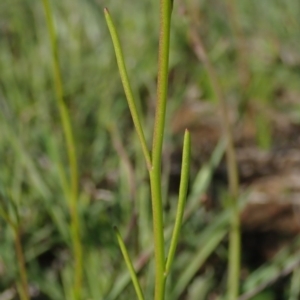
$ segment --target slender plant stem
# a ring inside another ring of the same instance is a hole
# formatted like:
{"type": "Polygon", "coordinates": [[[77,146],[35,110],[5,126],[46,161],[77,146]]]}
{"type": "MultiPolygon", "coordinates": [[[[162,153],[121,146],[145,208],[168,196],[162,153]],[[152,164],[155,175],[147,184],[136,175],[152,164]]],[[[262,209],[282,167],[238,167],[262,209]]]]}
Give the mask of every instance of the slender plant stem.
{"type": "Polygon", "coordinates": [[[139,282],[131,260],[128,253],[127,249],[124,243],[117,227],[114,227],[114,228],[119,245],[125,261],[128,269],[130,273],[131,277],[137,296],[139,300],[144,300],[144,296],[139,282]]]}
{"type": "Polygon", "coordinates": [[[149,174],[150,174],[151,196],[152,200],[153,222],[154,240],[155,272],[156,270],[155,283],[155,300],[163,300],[165,292],[165,275],[164,277],[165,261],[163,227],[162,193],[161,188],[161,171],[162,149],[164,133],[168,84],[169,49],[170,39],[171,8],[172,4],[170,0],[160,0],[160,28],[159,41],[158,64],[157,98],[152,150],[152,168],[149,174]]]}
{"type": "Polygon", "coordinates": [[[130,111],[133,121],[136,130],[139,138],[148,169],[149,171],[151,168],[151,159],[150,155],[145,138],[138,113],[135,102],[128,76],[124,59],[123,53],[118,35],[115,26],[107,8],[105,8],[104,11],[106,20],[111,36],[113,43],[117,61],[118,66],[121,79],[127,100],[130,111]]]}
{"type": "Polygon", "coordinates": [[[191,38],[194,46],[194,50],[198,58],[204,65],[207,71],[211,84],[219,103],[221,110],[223,131],[227,141],[226,146],[226,159],[228,168],[229,184],[232,214],[231,223],[231,227],[229,235],[229,256],[227,296],[227,300],[233,300],[237,299],[239,291],[240,263],[240,224],[238,202],[239,185],[238,170],[235,151],[229,117],[228,109],[223,92],[219,83],[217,75],[209,59],[204,46],[195,28],[191,25],[191,38]]]}
{"type": "Polygon", "coordinates": [[[174,257],[179,238],[180,229],[181,229],[185,203],[186,199],[188,184],[190,165],[191,141],[190,133],[186,129],[185,133],[183,147],[183,151],[180,183],[179,194],[178,204],[175,223],[172,236],[170,247],[168,254],[165,270],[165,277],[167,277],[169,273],[174,257]]]}
{"type": "MultiPolygon", "coordinates": [[[[193,213],[198,206],[198,200],[201,196],[206,190],[212,175],[213,169],[215,169],[221,160],[225,149],[225,141],[223,137],[219,142],[211,156],[211,157],[208,163],[202,167],[195,180],[191,192],[189,196],[189,203],[185,210],[185,213],[183,217],[183,223],[187,221],[193,214],[193,213]]],[[[116,288],[111,291],[107,297],[108,300],[114,300],[118,298],[118,297],[128,284],[130,280],[130,275],[126,274],[120,274],[120,275],[116,282],[116,288]]],[[[147,264],[151,257],[154,250],[153,244],[150,244],[134,262],[135,270],[138,272],[147,264]]],[[[229,221],[228,211],[223,213],[220,219],[218,219],[222,224],[223,229],[229,221]]],[[[172,229],[170,225],[164,231],[164,235],[166,240],[170,240],[172,233],[172,229]]],[[[175,296],[171,299],[177,299],[175,296]]],[[[224,235],[228,232],[225,230],[224,235]]],[[[184,287],[187,285],[185,283],[184,287]]],[[[211,243],[211,240],[208,242],[211,243]]],[[[208,229],[209,231],[212,229],[208,229]]],[[[215,239],[215,235],[213,238],[215,239]]]]}
{"type": "Polygon", "coordinates": [[[59,61],[57,39],[49,0],[43,0],[44,7],[50,39],[53,59],[53,72],[55,84],[56,95],[57,103],[59,111],[66,143],[69,162],[70,174],[69,196],[68,200],[71,218],[71,233],[75,262],[74,295],[76,300],[81,299],[82,279],[83,274],[82,251],[82,247],[80,235],[80,225],[78,211],[78,171],[76,151],[70,116],[64,98],[62,79],[59,61]]]}
{"type": "Polygon", "coordinates": [[[106,19],[113,42],[121,78],[129,106],[135,127],[137,131],[142,147],[149,173],[150,179],[153,219],[154,243],[155,269],[155,300],[163,300],[165,291],[165,278],[164,274],[165,264],[164,241],[163,231],[164,231],[162,202],[161,179],[161,171],[162,149],[164,132],[168,84],[169,49],[170,39],[170,28],[172,4],[170,0],[160,0],[160,33],[159,42],[158,65],[157,99],[152,149],[152,157],[150,157],[145,140],[143,131],[139,119],[128,78],[119,39],[112,20],[107,9],[104,10],[106,19]]]}
{"type": "Polygon", "coordinates": [[[161,190],[160,180],[161,176],[153,171],[150,174],[150,181],[152,204],[153,223],[154,245],[155,269],[155,300],[164,300],[165,282],[165,278],[164,274],[165,266],[165,261],[163,227],[163,214],[161,194],[161,190]]]}
{"type": "MultiPolygon", "coordinates": [[[[231,188],[230,186],[232,201],[233,201],[232,208],[233,213],[231,223],[231,228],[229,236],[229,267],[227,300],[233,300],[237,299],[239,292],[240,259],[241,252],[240,247],[240,227],[239,212],[237,203],[238,191],[239,187],[237,165],[232,161],[235,160],[236,162],[233,143],[231,139],[228,151],[227,152],[229,171],[229,177],[232,177],[231,188]]],[[[241,91],[244,95],[247,90],[249,84],[250,76],[249,68],[245,51],[245,46],[246,44],[244,35],[239,21],[237,7],[237,0],[227,0],[227,3],[229,18],[234,35],[238,58],[238,69],[241,91]]]]}
{"type": "Polygon", "coordinates": [[[161,164],[162,148],[164,132],[166,109],[167,96],[168,86],[168,77],[169,55],[170,34],[171,12],[171,0],[160,0],[160,29],[159,42],[158,65],[157,97],[155,120],[153,139],[152,154],[152,158],[153,168],[158,167],[160,168],[161,164]]]}

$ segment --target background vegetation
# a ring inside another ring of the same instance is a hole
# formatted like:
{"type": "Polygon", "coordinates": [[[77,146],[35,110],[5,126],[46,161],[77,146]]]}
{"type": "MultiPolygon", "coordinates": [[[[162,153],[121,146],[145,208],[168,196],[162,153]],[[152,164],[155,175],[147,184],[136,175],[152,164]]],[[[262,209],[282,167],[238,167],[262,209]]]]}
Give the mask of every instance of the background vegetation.
{"type": "MultiPolygon", "coordinates": [[[[129,74],[143,119],[147,142],[151,141],[156,90],[158,27],[158,1],[139,1],[66,0],[51,1],[58,38],[59,56],[66,100],[74,129],[79,169],[79,211],[84,264],[83,299],[134,299],[135,295],[112,227],[117,224],[139,271],[146,299],[150,299],[153,292],[152,233],[150,196],[146,168],[132,124],[118,73],[111,41],[103,14],[103,6],[109,6],[122,40],[129,74]]],[[[73,264],[69,209],[66,199],[66,186],[65,177],[69,177],[68,160],[56,101],[52,70],[52,56],[45,15],[41,1],[25,0],[1,0],[0,7],[0,213],[0,299],[19,299],[18,293],[27,280],[31,299],[73,299],[73,264]],[[26,270],[20,274],[23,253],[26,270]]],[[[278,133],[286,122],[297,125],[300,121],[300,63],[299,22],[300,4],[295,0],[236,1],[190,1],[186,3],[174,2],[172,22],[168,109],[163,174],[165,201],[165,220],[172,225],[175,215],[179,158],[175,156],[184,136],[181,127],[174,117],[175,110],[183,120],[186,112],[181,107],[187,103],[208,103],[214,107],[216,99],[206,67],[198,58],[192,30],[197,32],[207,52],[224,94],[238,122],[251,125],[251,145],[271,152],[278,143],[278,133]]],[[[226,286],[227,239],[229,216],[226,206],[227,188],[221,187],[211,195],[208,191],[215,170],[221,161],[224,150],[221,134],[207,147],[212,131],[204,130],[201,135],[193,135],[193,163],[185,219],[177,256],[167,286],[168,299],[219,299],[224,295],[226,286]],[[201,202],[206,197],[213,197],[214,209],[206,210],[201,202]]],[[[299,238],[289,239],[290,247],[285,247],[268,261],[250,264],[245,259],[250,255],[245,247],[242,252],[241,294],[255,292],[257,299],[299,299],[299,238]],[[281,276],[285,278],[279,284],[280,294],[274,285],[264,289],[281,276]]],[[[187,115],[189,128],[197,128],[202,122],[187,115]]],[[[246,201],[246,193],[242,193],[240,202],[246,201]]]]}

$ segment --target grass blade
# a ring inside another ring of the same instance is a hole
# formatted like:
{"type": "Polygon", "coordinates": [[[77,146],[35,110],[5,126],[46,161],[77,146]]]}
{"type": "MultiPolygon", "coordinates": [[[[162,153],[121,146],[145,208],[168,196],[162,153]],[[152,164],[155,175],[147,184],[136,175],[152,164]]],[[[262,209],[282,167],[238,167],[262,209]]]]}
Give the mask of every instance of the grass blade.
{"type": "Polygon", "coordinates": [[[130,258],[126,247],[118,230],[116,226],[114,228],[119,245],[125,261],[128,269],[131,276],[132,281],[137,295],[139,300],[144,300],[143,292],[142,291],[138,280],[137,275],[134,269],[132,262],[130,258]]]}

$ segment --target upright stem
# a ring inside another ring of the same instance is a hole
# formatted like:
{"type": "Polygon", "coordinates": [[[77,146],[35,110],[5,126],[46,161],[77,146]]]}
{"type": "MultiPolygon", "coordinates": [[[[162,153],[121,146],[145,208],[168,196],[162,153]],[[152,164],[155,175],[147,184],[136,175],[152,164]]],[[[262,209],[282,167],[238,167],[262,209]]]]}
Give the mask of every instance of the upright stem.
{"type": "Polygon", "coordinates": [[[165,278],[164,274],[165,270],[164,230],[162,202],[161,173],[162,147],[163,143],[167,97],[168,83],[169,50],[170,38],[170,27],[172,4],[170,0],[160,0],[160,26],[158,67],[157,98],[152,149],[152,157],[150,157],[144,137],[143,131],[141,127],[138,114],[136,110],[127,74],[121,47],[115,27],[107,9],[104,10],[107,23],[110,31],[114,46],[120,73],[123,85],[131,113],[143,150],[149,172],[150,180],[152,204],[154,240],[155,272],[155,300],[163,300],[165,291],[165,278]]]}
{"type": "Polygon", "coordinates": [[[155,300],[163,300],[165,291],[165,278],[164,274],[165,264],[164,241],[163,230],[163,215],[162,202],[161,179],[161,171],[162,149],[164,132],[166,108],[168,84],[169,49],[170,37],[171,7],[171,0],[160,0],[160,32],[159,37],[158,70],[157,96],[154,131],[153,135],[152,156],[152,168],[149,172],[150,176],[153,217],[154,245],[155,267],[156,272],[155,281],[155,300]]]}
{"type": "Polygon", "coordinates": [[[77,300],[81,299],[81,292],[83,267],[82,260],[82,248],[80,234],[80,228],[78,212],[78,171],[76,150],[73,132],[69,113],[64,98],[62,79],[59,61],[57,41],[53,20],[51,9],[49,4],[49,0],[43,0],[44,7],[46,15],[48,29],[50,38],[53,60],[53,72],[55,84],[57,103],[59,111],[66,143],[68,156],[70,173],[69,196],[68,202],[71,218],[71,235],[73,247],[75,263],[75,272],[74,287],[75,299],[77,300]]]}
{"type": "MultiPolygon", "coordinates": [[[[229,235],[229,268],[228,273],[227,296],[227,300],[233,300],[237,299],[239,292],[240,261],[241,250],[240,241],[240,225],[238,204],[237,202],[239,186],[238,177],[238,170],[236,162],[234,147],[232,137],[228,142],[227,159],[229,171],[229,181],[232,204],[232,212],[231,227],[229,235]]],[[[227,0],[228,8],[230,16],[229,17],[234,35],[238,58],[238,69],[241,91],[244,95],[246,91],[249,83],[250,76],[245,50],[245,39],[238,19],[237,2],[236,0],[227,0]]]]}

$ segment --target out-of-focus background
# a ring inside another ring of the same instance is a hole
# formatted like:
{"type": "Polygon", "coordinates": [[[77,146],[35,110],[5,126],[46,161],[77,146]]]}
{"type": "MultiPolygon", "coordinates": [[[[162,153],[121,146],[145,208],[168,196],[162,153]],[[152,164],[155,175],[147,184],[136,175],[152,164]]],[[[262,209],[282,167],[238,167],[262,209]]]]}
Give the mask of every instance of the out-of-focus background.
{"type": "MultiPolygon", "coordinates": [[[[294,0],[234,1],[174,0],[171,43],[168,110],[165,136],[163,173],[166,228],[173,224],[177,200],[183,132],[188,127],[192,135],[192,166],[186,216],[174,265],[167,286],[168,300],[185,299],[189,300],[220,299],[226,290],[228,213],[226,209],[227,179],[217,98],[207,64],[212,67],[220,90],[229,107],[240,174],[242,238],[241,299],[299,300],[300,259],[300,104],[300,2],[294,0]]],[[[69,109],[75,136],[80,178],[79,209],[84,257],[83,299],[134,299],[135,295],[112,229],[113,224],[118,226],[139,272],[146,299],[151,299],[153,291],[152,232],[150,200],[146,169],[121,85],[111,41],[102,8],[108,7],[115,21],[122,43],[129,75],[143,120],[147,141],[151,145],[153,118],[155,109],[158,33],[158,1],[134,0],[63,0],[51,2],[58,38],[59,55],[64,87],[64,97],[69,109]]],[[[19,299],[18,291],[20,279],[14,233],[18,232],[22,242],[31,299],[50,300],[72,299],[73,264],[70,237],[70,216],[63,189],[63,173],[68,174],[68,163],[62,128],[55,98],[51,49],[42,2],[31,0],[1,0],[0,5],[0,211],[0,300],[19,299]],[[17,230],[5,219],[4,215],[9,216],[17,230]]]]}

